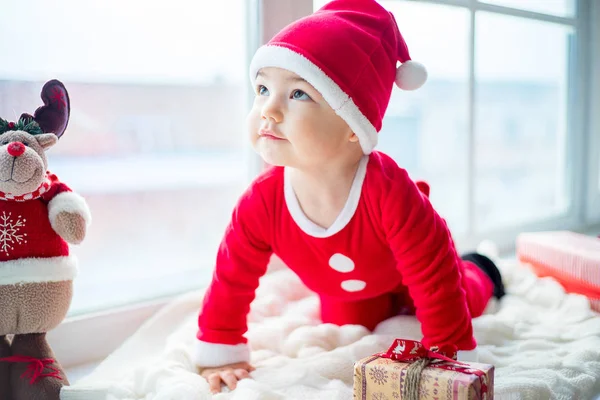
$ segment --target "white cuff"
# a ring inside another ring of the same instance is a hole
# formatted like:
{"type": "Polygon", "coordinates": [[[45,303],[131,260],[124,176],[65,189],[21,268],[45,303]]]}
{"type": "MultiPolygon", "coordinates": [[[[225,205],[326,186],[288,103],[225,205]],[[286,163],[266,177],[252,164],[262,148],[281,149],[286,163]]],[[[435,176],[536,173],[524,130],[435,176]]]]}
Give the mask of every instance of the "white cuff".
{"type": "Polygon", "coordinates": [[[212,343],[196,340],[195,349],[193,356],[193,361],[197,366],[206,368],[211,367],[217,367],[240,362],[250,362],[250,353],[248,345],[243,343],[232,345],[212,343]]]}
{"type": "Polygon", "coordinates": [[[73,192],[61,192],[50,200],[48,205],[49,217],[52,225],[60,212],[76,213],[82,216],[87,225],[89,226],[91,222],[91,215],[85,199],[79,195],[73,192]]]}

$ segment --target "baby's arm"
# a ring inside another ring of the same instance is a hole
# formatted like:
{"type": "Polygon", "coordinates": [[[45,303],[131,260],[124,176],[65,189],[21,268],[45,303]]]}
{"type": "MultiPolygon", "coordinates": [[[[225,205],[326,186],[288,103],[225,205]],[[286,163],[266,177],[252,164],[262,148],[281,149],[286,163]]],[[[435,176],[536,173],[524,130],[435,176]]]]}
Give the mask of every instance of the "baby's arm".
{"type": "Polygon", "coordinates": [[[269,220],[263,199],[259,189],[254,185],[249,188],[239,201],[233,213],[218,252],[215,271],[210,285],[206,292],[198,321],[199,325],[194,360],[198,368],[220,367],[231,364],[249,362],[249,350],[244,335],[247,330],[247,317],[260,278],[265,272],[272,252],[269,243],[269,220]]]}
{"type": "Polygon", "coordinates": [[[435,211],[427,198],[411,180],[405,170],[398,169],[390,186],[382,201],[382,220],[388,241],[398,263],[399,270],[415,304],[417,317],[422,324],[423,342],[427,347],[452,344],[463,350],[473,349],[476,345],[472,331],[471,318],[461,280],[460,259],[445,221],[435,211]]]}

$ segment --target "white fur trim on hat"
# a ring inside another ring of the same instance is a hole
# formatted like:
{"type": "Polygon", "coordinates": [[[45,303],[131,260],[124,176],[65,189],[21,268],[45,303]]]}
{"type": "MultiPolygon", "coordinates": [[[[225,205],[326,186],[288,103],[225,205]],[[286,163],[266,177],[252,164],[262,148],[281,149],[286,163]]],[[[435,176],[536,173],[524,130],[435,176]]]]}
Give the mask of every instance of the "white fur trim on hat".
{"type": "Polygon", "coordinates": [[[395,84],[401,89],[409,91],[418,89],[426,82],[428,75],[426,68],[420,63],[410,60],[408,60],[399,66],[396,71],[395,84]]]}
{"type": "Polygon", "coordinates": [[[270,67],[278,67],[295,73],[303,78],[317,90],[335,111],[349,126],[359,139],[362,150],[366,154],[371,153],[377,143],[378,137],[377,130],[359,109],[350,97],[321,69],[305,57],[285,47],[273,45],[264,45],[255,53],[250,66],[250,77],[252,84],[256,79],[257,73],[261,68],[270,67]]]}
{"type": "Polygon", "coordinates": [[[196,340],[193,358],[195,365],[204,368],[217,367],[242,362],[249,362],[250,358],[250,353],[249,346],[244,343],[233,345],[212,343],[196,340]]]}

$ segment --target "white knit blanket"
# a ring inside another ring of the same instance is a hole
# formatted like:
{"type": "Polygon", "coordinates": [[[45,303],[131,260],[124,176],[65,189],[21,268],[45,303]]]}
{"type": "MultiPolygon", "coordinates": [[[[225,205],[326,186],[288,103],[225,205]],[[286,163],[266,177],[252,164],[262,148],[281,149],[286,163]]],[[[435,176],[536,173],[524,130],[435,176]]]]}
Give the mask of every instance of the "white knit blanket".
{"type": "MultiPolygon", "coordinates": [[[[160,400],[231,399],[250,400],[309,399],[346,400],[352,398],[353,363],[367,355],[386,350],[395,337],[421,339],[420,326],[414,317],[398,316],[381,323],[372,334],[360,326],[339,327],[318,322],[318,298],[305,288],[290,270],[282,268],[263,277],[249,320],[248,338],[252,348],[252,363],[257,369],[232,392],[226,391],[211,398],[207,383],[195,373],[191,360],[197,317],[202,293],[194,292],[181,297],[167,306],[144,324],[141,329],[87,377],[62,392],[62,400],[131,399],[160,400]]],[[[498,303],[491,303],[485,315],[473,320],[478,347],[478,361],[495,365],[495,398],[502,399],[593,399],[600,393],[600,316],[591,311],[587,300],[581,296],[565,294],[562,288],[552,279],[538,279],[525,267],[513,262],[501,262],[500,266],[509,293],[498,303]]]]}

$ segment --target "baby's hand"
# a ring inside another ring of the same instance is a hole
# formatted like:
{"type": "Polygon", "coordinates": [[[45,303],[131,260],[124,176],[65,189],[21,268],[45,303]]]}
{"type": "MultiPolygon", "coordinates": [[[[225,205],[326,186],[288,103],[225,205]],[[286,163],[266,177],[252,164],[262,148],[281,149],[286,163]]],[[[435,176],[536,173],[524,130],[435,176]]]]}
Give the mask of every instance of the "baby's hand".
{"type": "Polygon", "coordinates": [[[221,382],[225,383],[231,391],[235,389],[238,381],[249,377],[249,373],[256,369],[246,362],[241,362],[239,363],[231,364],[220,367],[210,368],[203,368],[199,369],[200,375],[205,378],[208,382],[212,393],[219,393],[221,390],[221,382]]]}

